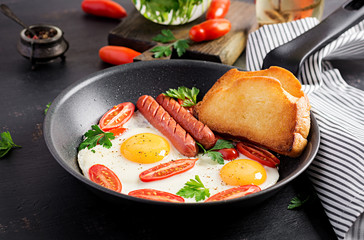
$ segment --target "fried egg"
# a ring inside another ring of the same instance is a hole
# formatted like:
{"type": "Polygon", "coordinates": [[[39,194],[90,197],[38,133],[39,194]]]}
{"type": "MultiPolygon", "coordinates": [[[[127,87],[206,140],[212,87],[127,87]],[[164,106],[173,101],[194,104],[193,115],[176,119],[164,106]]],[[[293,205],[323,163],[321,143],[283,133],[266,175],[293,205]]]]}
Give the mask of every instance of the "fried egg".
{"type": "MultiPolygon", "coordinates": [[[[262,190],[273,185],[278,181],[279,175],[277,168],[272,168],[264,166],[257,162],[249,159],[241,153],[236,160],[228,161],[224,159],[224,164],[219,164],[206,155],[199,154],[194,158],[198,158],[193,168],[183,173],[161,180],[149,182],[144,182],[140,180],[139,175],[142,172],[160,164],[174,160],[187,158],[177,151],[170,141],[165,137],[146,120],[140,112],[136,111],[128,122],[123,126],[128,129],[122,134],[111,141],[113,145],[108,149],[100,145],[90,149],[82,149],[78,154],[78,162],[81,169],[86,178],[90,179],[88,172],[91,167],[96,164],[100,164],[105,166],[114,172],[119,179],[122,185],[121,193],[127,194],[131,191],[145,188],[163,191],[175,194],[184,186],[186,182],[198,175],[205,187],[209,189],[211,196],[217,193],[234,187],[238,185],[253,184],[258,185],[262,190]]],[[[185,198],[185,202],[195,202],[195,198],[185,198]]]]}

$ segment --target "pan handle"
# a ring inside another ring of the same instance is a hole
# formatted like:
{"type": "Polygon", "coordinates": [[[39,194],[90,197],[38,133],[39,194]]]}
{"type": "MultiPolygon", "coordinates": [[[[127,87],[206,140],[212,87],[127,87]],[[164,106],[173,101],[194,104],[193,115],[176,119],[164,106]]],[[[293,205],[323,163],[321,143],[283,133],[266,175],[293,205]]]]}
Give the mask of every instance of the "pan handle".
{"type": "MultiPolygon", "coordinates": [[[[279,55],[286,60],[291,59],[300,64],[293,67],[297,69],[288,69],[294,72],[298,73],[300,66],[310,54],[323,47],[335,39],[344,32],[364,19],[364,0],[350,0],[345,3],[320,23],[313,28],[287,43],[275,49],[282,48],[279,51],[279,55]]],[[[264,61],[262,70],[270,67],[271,63],[264,61]]],[[[274,48],[266,57],[266,58],[275,50],[274,48]]]]}

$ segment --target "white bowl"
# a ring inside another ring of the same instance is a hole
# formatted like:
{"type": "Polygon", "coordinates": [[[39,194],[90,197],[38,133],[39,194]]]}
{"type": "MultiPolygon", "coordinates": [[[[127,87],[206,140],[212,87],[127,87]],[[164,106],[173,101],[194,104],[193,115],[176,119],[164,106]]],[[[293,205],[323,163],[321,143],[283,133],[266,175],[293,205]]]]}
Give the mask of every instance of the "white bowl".
{"type": "Polygon", "coordinates": [[[172,1],[148,0],[132,0],[132,1],[136,8],[143,16],[149,20],[159,24],[166,25],[179,25],[187,23],[192,21],[204,14],[210,5],[211,0],[194,0],[180,1],[176,0],[172,1]]]}

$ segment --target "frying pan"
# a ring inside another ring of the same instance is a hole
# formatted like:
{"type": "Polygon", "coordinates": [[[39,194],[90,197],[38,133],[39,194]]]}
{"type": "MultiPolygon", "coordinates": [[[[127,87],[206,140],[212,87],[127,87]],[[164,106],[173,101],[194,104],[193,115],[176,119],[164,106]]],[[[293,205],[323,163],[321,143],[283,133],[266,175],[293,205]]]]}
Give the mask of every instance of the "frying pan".
{"type": "Polygon", "coordinates": [[[211,207],[215,209],[219,206],[236,206],[247,208],[262,202],[270,197],[303,172],[313,160],[318,150],[320,137],[317,122],[311,112],[311,128],[308,140],[308,145],[300,157],[293,159],[282,157],[279,169],[280,178],[277,184],[263,191],[240,198],[216,202],[200,203],[172,203],[155,201],[132,197],[127,195],[118,193],[103,187],[89,180],[83,176],[77,162],[77,149],[84,133],[90,129],[91,125],[97,124],[102,115],[113,106],[126,101],[135,103],[141,95],[148,94],[154,97],[169,89],[184,86],[191,88],[194,86],[200,89],[199,101],[221,75],[233,67],[216,63],[188,60],[158,60],[154,61],[138,62],[109,68],[95,73],[73,84],[63,91],[53,102],[46,116],[44,124],[44,135],[46,143],[52,155],[64,169],[83,183],[98,195],[105,199],[125,205],[149,206],[167,208],[179,207],[179,209],[190,208],[194,209],[211,207]]]}

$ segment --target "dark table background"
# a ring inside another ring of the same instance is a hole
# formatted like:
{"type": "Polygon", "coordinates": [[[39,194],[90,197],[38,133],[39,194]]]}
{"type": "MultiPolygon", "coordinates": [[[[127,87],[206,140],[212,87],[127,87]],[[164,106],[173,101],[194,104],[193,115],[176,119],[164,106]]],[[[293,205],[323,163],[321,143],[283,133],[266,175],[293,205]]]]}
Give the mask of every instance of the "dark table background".
{"type": "MultiPolygon", "coordinates": [[[[30,68],[30,63],[18,54],[16,47],[21,27],[0,14],[0,132],[10,131],[15,143],[23,147],[13,150],[4,158],[0,159],[0,239],[158,239],[162,238],[201,239],[335,239],[335,235],[305,173],[269,200],[249,211],[227,209],[214,215],[197,212],[176,213],[160,210],[159,218],[145,210],[133,212],[122,206],[118,206],[100,199],[58,165],[49,152],[45,144],[42,131],[45,107],[64,89],[72,83],[92,73],[111,66],[100,61],[98,55],[99,48],[107,44],[107,35],[120,21],[94,17],[84,14],[80,8],[81,0],[31,0],[10,0],[1,2],[6,4],[28,24],[46,23],[58,26],[65,32],[65,37],[70,43],[65,64],[58,61],[45,65],[39,65],[33,72],[30,68]],[[290,200],[299,194],[310,194],[311,198],[302,208],[294,210],[286,210],[290,200]]],[[[364,74],[363,65],[364,61],[336,61],[332,63],[339,68],[349,84],[364,89],[363,78],[364,74]]],[[[329,13],[343,1],[327,0],[324,15],[329,13]]],[[[244,55],[234,64],[244,68],[244,55]]],[[[132,6],[129,1],[120,1],[129,10],[132,6]]]]}

